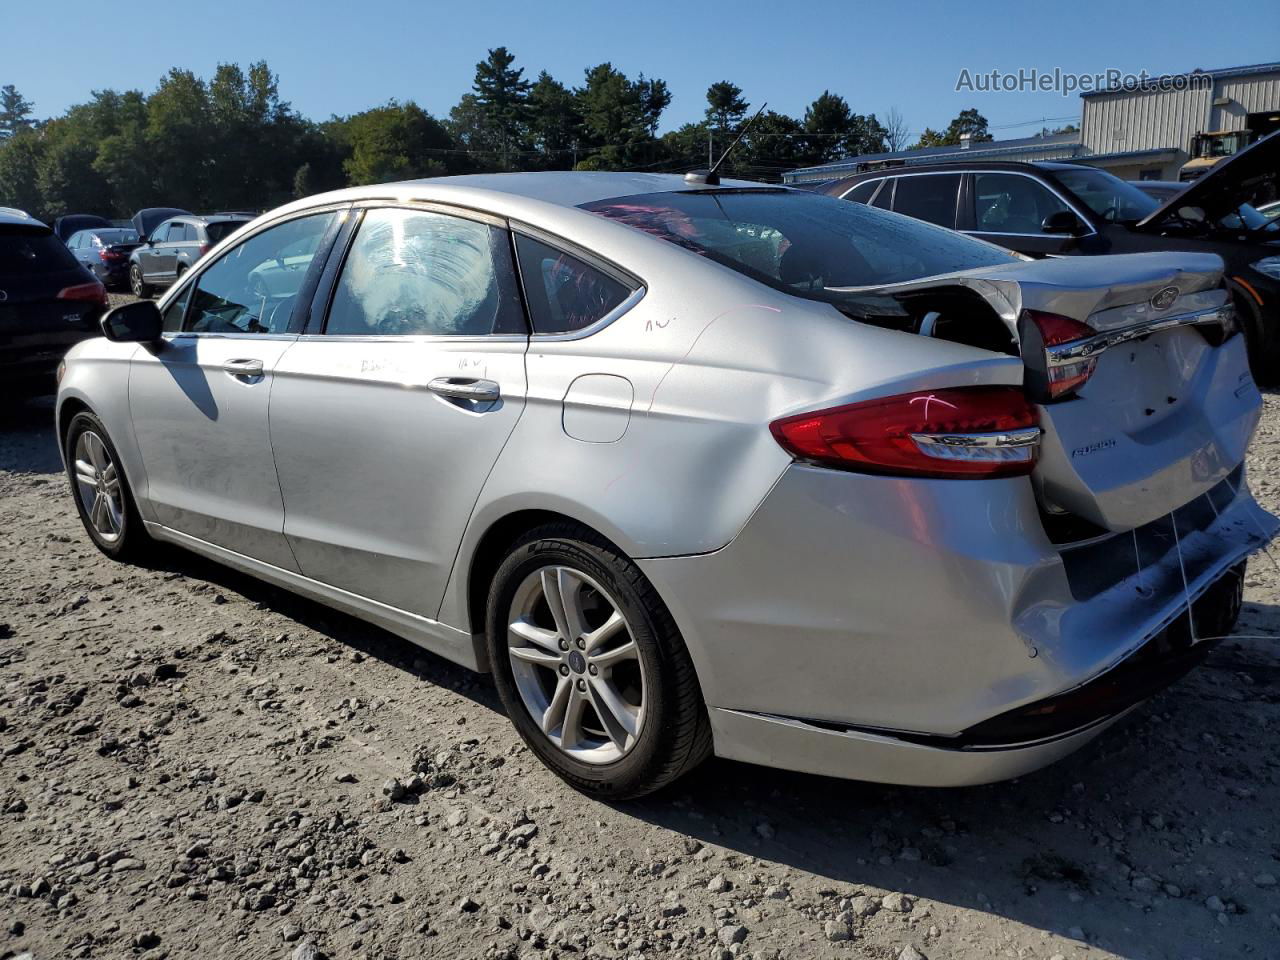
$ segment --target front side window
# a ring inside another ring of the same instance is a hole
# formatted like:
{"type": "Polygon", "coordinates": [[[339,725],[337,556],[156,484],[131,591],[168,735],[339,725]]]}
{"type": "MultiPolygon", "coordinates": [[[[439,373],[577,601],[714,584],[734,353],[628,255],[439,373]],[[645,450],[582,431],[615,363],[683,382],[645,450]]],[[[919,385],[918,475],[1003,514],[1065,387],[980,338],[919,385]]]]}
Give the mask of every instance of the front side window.
{"type": "Polygon", "coordinates": [[[183,330],[191,332],[210,333],[287,333],[294,302],[320,245],[336,215],[332,211],[291,220],[258,233],[233,247],[219,258],[198,277],[183,330]]]}
{"type": "Polygon", "coordinates": [[[518,233],[516,245],[533,328],[536,334],[559,334],[579,331],[601,320],[620,305],[632,293],[632,288],[579,259],[538,240],[518,233]]]}
{"type": "Polygon", "coordinates": [[[151,234],[150,239],[152,243],[157,243],[166,242],[168,236],[174,225],[167,222],[162,224],[151,234]]]}
{"type": "Polygon", "coordinates": [[[793,190],[760,188],[683,191],[639,195],[588,203],[583,208],[626,224],[712,260],[787,293],[837,303],[848,296],[843,289],[894,283],[984,266],[1010,263],[1016,256],[991,245],[927,223],[827,196],[793,190]]]}
{"type": "Polygon", "coordinates": [[[895,212],[949,228],[954,228],[956,221],[957,200],[961,179],[961,174],[931,174],[899,177],[895,194],[893,208],[895,212]]]}
{"type": "Polygon", "coordinates": [[[380,208],[367,211],[351,246],[336,289],[324,332],[331,335],[442,336],[479,336],[525,333],[524,324],[506,231],[493,226],[440,213],[394,208],[380,208]]]}
{"type": "Polygon", "coordinates": [[[1054,213],[1071,210],[1066,204],[1041,183],[1027,176],[1003,173],[979,173],[974,175],[976,229],[981,232],[1020,234],[1038,234],[1042,232],[1045,219],[1054,213]]]}
{"type": "Polygon", "coordinates": [[[1054,174],[1063,186],[1082,201],[1103,220],[1110,222],[1136,222],[1143,219],[1160,206],[1159,202],[1131,184],[1101,170],[1080,167],[1072,170],[1056,169],[1054,174]]]}

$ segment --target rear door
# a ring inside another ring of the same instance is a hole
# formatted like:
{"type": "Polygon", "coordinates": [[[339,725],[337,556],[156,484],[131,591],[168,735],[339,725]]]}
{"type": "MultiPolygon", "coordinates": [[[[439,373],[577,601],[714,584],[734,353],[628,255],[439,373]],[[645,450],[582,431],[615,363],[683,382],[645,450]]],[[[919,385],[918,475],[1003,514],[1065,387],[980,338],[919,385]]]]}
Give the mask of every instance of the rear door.
{"type": "Polygon", "coordinates": [[[274,262],[280,252],[305,242],[317,271],[336,229],[338,213],[330,211],[303,215],[262,229],[227,251],[186,285],[165,311],[166,329],[177,326],[158,349],[139,350],[132,362],[129,390],[132,418],[145,469],[145,496],[160,523],[187,535],[288,570],[298,569],[283,535],[284,513],[268,427],[268,406],[279,359],[297,337],[308,297],[295,294],[261,297],[252,282],[256,270],[274,262]]]}
{"type": "Polygon", "coordinates": [[[968,193],[973,206],[964,219],[973,224],[972,229],[963,231],[990,242],[1035,257],[1068,254],[1077,246],[1078,238],[1070,235],[1047,233],[1043,230],[1044,221],[1053,214],[1064,211],[1074,212],[1084,224],[1089,221],[1081,211],[1077,211],[1059,194],[1037,178],[1028,174],[1005,171],[976,171],[970,174],[971,188],[968,193]]]}
{"type": "Polygon", "coordinates": [[[962,181],[961,173],[931,173],[898,176],[892,211],[952,229],[956,229],[958,202],[962,181]]]}
{"type": "MultiPolygon", "coordinates": [[[[478,214],[441,208],[378,206],[365,210],[334,283],[326,320],[286,351],[276,369],[270,412],[272,445],[283,496],[286,535],[304,576],[427,618],[436,615],[460,540],[482,486],[525,406],[527,330],[505,222],[478,214]]],[[[293,263],[287,256],[263,282],[270,286],[288,281],[293,263]]]]}

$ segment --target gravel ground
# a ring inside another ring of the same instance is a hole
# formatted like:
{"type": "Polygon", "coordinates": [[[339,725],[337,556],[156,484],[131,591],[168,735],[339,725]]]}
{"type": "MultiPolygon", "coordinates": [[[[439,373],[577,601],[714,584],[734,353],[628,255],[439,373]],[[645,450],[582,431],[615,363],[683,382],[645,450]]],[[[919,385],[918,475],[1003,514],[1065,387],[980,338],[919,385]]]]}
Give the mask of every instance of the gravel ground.
{"type": "MultiPolygon", "coordinates": [[[[530,757],[502,714],[490,683],[376,629],[175,550],[150,569],[107,562],[81,533],[58,462],[47,399],[0,413],[0,958],[130,957],[337,958],[643,957],[750,958],[1157,958],[1280,957],[1280,669],[1278,569],[1264,556],[1250,564],[1240,637],[1220,644],[1205,666],[1067,761],[1016,782],[962,790],[916,790],[825,780],[715,760],[661,796],[615,806],[587,800],[565,787],[530,757]]],[[[1280,397],[1271,396],[1251,461],[1254,487],[1274,511],[1280,502],[1280,397]]]]}

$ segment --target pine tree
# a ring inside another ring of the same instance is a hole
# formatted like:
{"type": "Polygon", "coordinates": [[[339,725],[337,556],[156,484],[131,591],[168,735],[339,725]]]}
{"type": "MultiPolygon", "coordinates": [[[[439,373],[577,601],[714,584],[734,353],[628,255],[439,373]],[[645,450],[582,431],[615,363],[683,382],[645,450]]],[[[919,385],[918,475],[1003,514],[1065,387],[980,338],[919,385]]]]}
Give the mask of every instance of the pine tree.
{"type": "Polygon", "coordinates": [[[531,83],[523,78],[523,68],[513,68],[514,56],[504,46],[489,50],[487,59],[477,64],[473,88],[481,114],[497,143],[503,168],[508,168],[511,153],[518,150],[528,123],[528,99],[531,83]]]}
{"type": "Polygon", "coordinates": [[[14,85],[10,84],[0,87],[0,138],[7,138],[32,127],[35,123],[31,118],[33,107],[32,103],[23,98],[14,85]]]}

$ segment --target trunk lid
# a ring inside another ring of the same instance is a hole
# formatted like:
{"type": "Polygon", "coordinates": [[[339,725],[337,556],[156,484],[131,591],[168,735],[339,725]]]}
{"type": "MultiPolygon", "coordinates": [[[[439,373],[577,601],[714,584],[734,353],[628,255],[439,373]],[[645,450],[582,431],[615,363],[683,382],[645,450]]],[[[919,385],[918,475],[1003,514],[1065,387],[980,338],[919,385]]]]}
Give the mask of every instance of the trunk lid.
{"type": "MultiPolygon", "coordinates": [[[[1086,323],[1098,333],[1089,339],[1087,356],[1097,358],[1092,375],[1072,396],[1050,402],[1037,396],[1042,433],[1039,458],[1033,477],[1045,513],[1073,515],[1107,531],[1129,530],[1161,517],[1214,487],[1239,465],[1259,417],[1261,398],[1249,374],[1242,337],[1224,338],[1223,313],[1230,310],[1228,294],[1222,287],[1222,261],[1216,255],[1179,253],[1050,259],[988,268],[878,290],[903,302],[940,289],[966,289],[980,295],[1013,333],[1027,369],[1028,393],[1036,394],[1035,368],[1044,366],[1044,346],[1022,312],[1039,311],[1086,323]]],[[[959,328],[964,322],[955,316],[935,325],[959,328]]]]}
{"type": "Polygon", "coordinates": [[[1208,223],[1238,229],[1242,226],[1260,232],[1271,238],[1280,235],[1280,230],[1259,215],[1255,218],[1239,208],[1273,201],[1280,197],[1280,132],[1275,132],[1222,162],[1168,200],[1136,225],[1135,229],[1159,232],[1172,219],[1179,219],[1177,211],[1186,207],[1200,208],[1205,213],[1208,223]]]}

